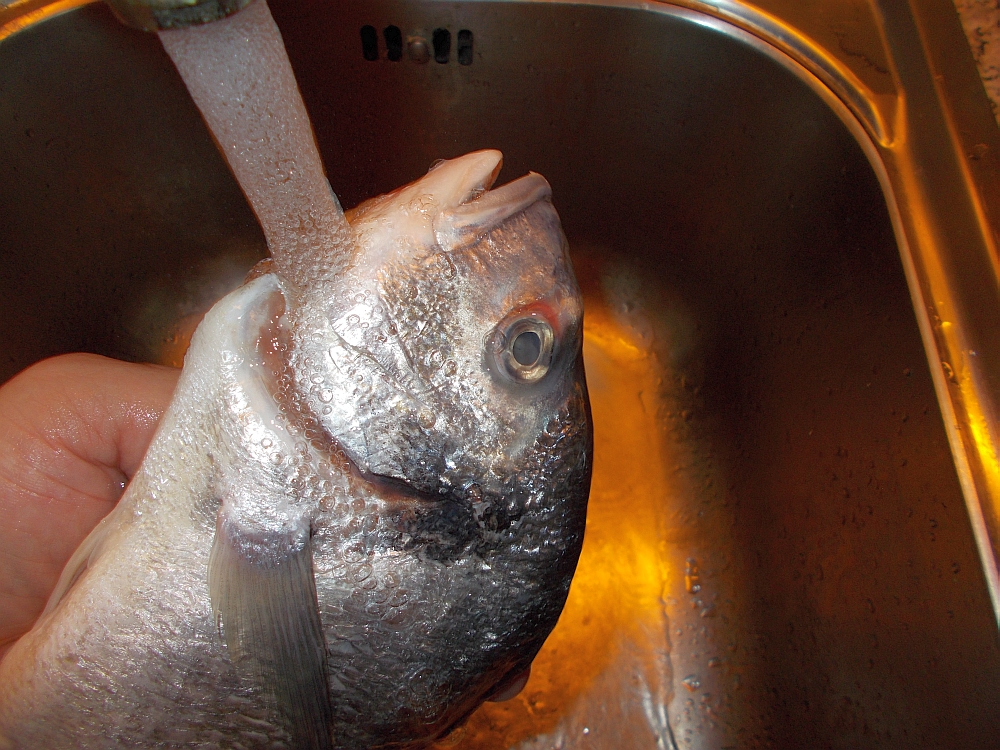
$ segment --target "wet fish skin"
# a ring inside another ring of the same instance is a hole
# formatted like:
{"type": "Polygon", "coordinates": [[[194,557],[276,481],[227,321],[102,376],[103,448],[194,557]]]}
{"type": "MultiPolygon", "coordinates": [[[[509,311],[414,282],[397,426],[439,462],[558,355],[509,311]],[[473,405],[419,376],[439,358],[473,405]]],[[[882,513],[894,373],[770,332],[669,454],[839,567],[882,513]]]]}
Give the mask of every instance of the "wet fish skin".
{"type": "Polygon", "coordinates": [[[501,159],[498,152],[479,152],[439,165],[419,181],[349,212],[360,246],[349,273],[333,281],[298,288],[268,269],[214,307],[194,337],[176,395],[141,468],[114,512],[95,530],[71,561],[45,615],[0,664],[0,747],[252,746],[339,747],[419,747],[450,729],[509,676],[526,669],[561,612],[582,542],[592,454],[591,428],[581,356],[582,304],[546,182],[533,174],[490,192],[501,159]]]}

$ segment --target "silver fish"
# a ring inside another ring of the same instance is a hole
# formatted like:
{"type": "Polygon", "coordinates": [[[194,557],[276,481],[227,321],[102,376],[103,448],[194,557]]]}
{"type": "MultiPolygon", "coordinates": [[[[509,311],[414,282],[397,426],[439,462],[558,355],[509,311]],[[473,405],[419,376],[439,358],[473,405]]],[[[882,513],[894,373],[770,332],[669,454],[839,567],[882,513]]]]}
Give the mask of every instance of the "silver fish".
{"type": "Polygon", "coordinates": [[[0,748],[123,747],[419,747],[442,735],[527,668],[561,612],[582,544],[592,459],[592,434],[582,362],[582,302],[547,181],[533,173],[491,191],[502,155],[488,150],[438,164],[422,179],[349,212],[359,248],[346,274],[297,287],[264,263],[247,283],[213,307],[194,335],[177,391],[141,466],[117,507],[72,557],[41,619],[0,664],[0,748]]]}

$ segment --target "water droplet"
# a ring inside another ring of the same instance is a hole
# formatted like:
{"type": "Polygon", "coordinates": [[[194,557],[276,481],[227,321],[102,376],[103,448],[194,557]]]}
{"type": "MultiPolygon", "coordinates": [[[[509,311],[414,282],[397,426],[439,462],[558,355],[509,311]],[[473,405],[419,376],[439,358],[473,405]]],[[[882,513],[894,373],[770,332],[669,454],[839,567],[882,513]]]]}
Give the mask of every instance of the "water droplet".
{"type": "Polygon", "coordinates": [[[689,558],[686,562],[685,575],[685,588],[688,593],[696,594],[701,591],[700,576],[696,560],[693,558],[689,558]]]}
{"type": "Polygon", "coordinates": [[[333,398],[333,391],[330,389],[321,389],[318,395],[319,400],[324,403],[329,403],[333,398]]]}
{"type": "Polygon", "coordinates": [[[428,430],[432,428],[436,422],[436,415],[429,409],[424,408],[419,411],[418,416],[418,422],[421,427],[428,430]]]}
{"type": "Polygon", "coordinates": [[[271,439],[266,437],[261,440],[260,444],[262,448],[267,449],[271,447],[273,443],[271,439]]]}
{"type": "Polygon", "coordinates": [[[701,685],[700,680],[697,675],[692,674],[682,679],[682,683],[689,691],[694,692],[698,690],[701,685]]]}
{"type": "Polygon", "coordinates": [[[353,325],[357,325],[360,321],[360,317],[355,314],[350,314],[347,319],[348,324],[353,325]]]}

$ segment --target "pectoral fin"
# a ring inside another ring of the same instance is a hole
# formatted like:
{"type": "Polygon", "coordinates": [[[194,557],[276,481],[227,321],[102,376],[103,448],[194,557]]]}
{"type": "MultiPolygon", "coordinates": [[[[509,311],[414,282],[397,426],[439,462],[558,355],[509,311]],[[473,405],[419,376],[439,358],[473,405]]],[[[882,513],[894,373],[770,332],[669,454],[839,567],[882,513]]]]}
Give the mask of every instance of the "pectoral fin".
{"type": "Polygon", "coordinates": [[[330,732],[331,718],[326,665],[326,649],[318,609],[308,522],[290,528],[261,530],[259,526],[244,524],[224,503],[218,517],[216,533],[210,556],[208,578],[210,597],[224,641],[234,664],[247,673],[286,721],[296,748],[325,749],[333,747],[330,732]]]}

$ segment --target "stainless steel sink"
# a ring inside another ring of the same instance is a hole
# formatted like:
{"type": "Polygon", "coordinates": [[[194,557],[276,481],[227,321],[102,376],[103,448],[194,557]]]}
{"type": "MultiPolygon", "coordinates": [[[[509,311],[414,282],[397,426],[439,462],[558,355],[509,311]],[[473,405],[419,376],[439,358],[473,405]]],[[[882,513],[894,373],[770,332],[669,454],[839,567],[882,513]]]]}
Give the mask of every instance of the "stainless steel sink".
{"type": "MultiPolygon", "coordinates": [[[[1000,298],[997,281],[998,133],[950,3],[720,2],[337,2],[272,0],[334,186],[346,206],[415,178],[436,159],[487,146],[505,151],[507,180],[532,169],[550,179],[587,300],[586,360],[596,427],[595,478],[585,551],[566,611],[519,699],[483,708],[441,747],[992,748],[1000,742],[1000,653],[991,594],[997,591],[995,544],[1000,493],[994,402],[1000,392],[1000,298]],[[451,34],[447,62],[435,62],[434,38],[439,28],[451,34]]],[[[177,362],[197,317],[265,253],[262,235],[156,38],[122,27],[104,6],[23,1],[0,16],[0,301],[4,329],[0,381],[44,356],[83,349],[125,359],[177,362]]]]}

